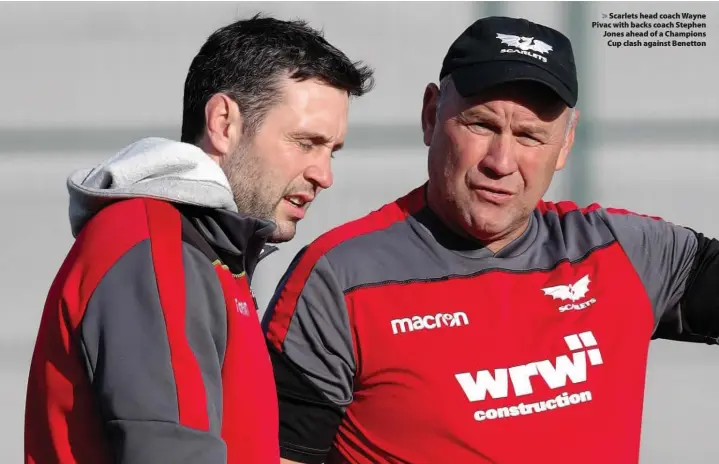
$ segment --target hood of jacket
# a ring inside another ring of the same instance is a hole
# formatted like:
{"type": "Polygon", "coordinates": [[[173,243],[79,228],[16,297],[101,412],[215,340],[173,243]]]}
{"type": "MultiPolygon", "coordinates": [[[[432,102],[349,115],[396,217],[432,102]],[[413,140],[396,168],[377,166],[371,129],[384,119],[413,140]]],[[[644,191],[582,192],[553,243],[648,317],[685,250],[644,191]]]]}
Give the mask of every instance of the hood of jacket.
{"type": "Polygon", "coordinates": [[[75,238],[87,221],[108,204],[119,200],[137,197],[147,197],[165,200],[175,203],[218,209],[236,213],[237,209],[228,180],[219,165],[197,146],[162,138],[151,137],[140,140],[128,146],[95,167],[77,170],[71,173],[67,179],[67,186],[69,193],[69,217],[72,233],[75,238]]]}

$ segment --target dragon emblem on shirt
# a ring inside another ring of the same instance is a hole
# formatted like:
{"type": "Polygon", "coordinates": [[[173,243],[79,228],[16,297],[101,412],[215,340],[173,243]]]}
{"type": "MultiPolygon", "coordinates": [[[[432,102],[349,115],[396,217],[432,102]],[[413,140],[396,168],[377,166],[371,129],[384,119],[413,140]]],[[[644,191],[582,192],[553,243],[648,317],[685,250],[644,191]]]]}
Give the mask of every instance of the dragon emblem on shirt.
{"type": "Polygon", "coordinates": [[[576,282],[572,284],[564,285],[560,285],[544,288],[542,289],[545,295],[551,296],[555,299],[570,300],[574,302],[584,298],[588,291],[588,287],[590,282],[589,276],[585,275],[576,282]]]}

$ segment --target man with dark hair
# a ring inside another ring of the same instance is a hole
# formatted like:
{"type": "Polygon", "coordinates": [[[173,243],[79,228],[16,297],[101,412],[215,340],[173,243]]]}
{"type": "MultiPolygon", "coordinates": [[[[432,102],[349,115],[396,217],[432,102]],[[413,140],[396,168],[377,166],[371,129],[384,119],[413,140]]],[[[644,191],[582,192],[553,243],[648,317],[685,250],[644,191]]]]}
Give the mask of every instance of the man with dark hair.
{"type": "Polygon", "coordinates": [[[181,142],[198,145],[212,155],[219,149],[213,148],[210,138],[213,134],[207,127],[213,117],[231,118],[241,115],[239,144],[230,155],[217,158],[232,189],[235,202],[240,211],[261,218],[274,219],[277,226],[269,241],[285,241],[294,237],[296,224],[318,192],[332,184],[329,155],[342,148],[346,121],[347,96],[360,97],[372,88],[373,80],[370,69],[352,64],[346,56],[314,32],[303,21],[283,22],[257,16],[250,20],[237,22],[216,31],[202,47],[190,66],[185,85],[181,142]],[[334,131],[318,131],[314,126],[331,124],[334,131]],[[297,152],[311,155],[304,159],[297,152]],[[336,108],[336,114],[325,110],[336,108]],[[314,159],[308,167],[302,164],[314,159]],[[304,121],[300,116],[312,116],[304,121]]]}
{"type": "Polygon", "coordinates": [[[279,462],[277,400],[272,371],[249,284],[256,264],[272,249],[265,244],[290,240],[313,199],[332,184],[331,157],[344,143],[350,98],[363,95],[372,88],[372,70],[350,60],[305,23],[257,16],[225,27],[211,35],[191,64],[185,86],[181,142],[151,137],[138,141],[96,167],[73,172],[68,178],[70,223],[75,242],[55,279],[46,301],[30,369],[25,416],[25,460],[29,463],[270,463],[279,462]]]}
{"type": "Polygon", "coordinates": [[[571,42],[561,32],[523,19],[492,17],[476,21],[453,42],[442,64],[438,82],[426,86],[421,113],[423,140],[428,149],[428,181],[401,198],[319,237],[295,257],[263,320],[274,368],[280,404],[280,447],[284,462],[317,463],[544,463],[638,463],[647,352],[652,337],[717,344],[719,332],[719,242],[685,227],[618,209],[542,201],[556,170],[562,169],[572,147],[577,119],[578,85],[571,42]]]}

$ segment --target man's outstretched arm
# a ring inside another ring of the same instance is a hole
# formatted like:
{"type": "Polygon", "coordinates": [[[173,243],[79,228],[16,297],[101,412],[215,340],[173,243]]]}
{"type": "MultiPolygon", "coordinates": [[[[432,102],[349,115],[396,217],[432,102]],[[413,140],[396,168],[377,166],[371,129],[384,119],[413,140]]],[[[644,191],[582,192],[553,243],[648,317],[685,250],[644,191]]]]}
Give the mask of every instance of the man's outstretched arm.
{"type": "Polygon", "coordinates": [[[719,344],[719,241],[688,228],[696,242],[696,251],[686,278],[685,289],[678,304],[664,313],[655,333],[655,338],[711,344],[719,344]]]}
{"type": "Polygon", "coordinates": [[[643,282],[654,308],[655,320],[655,330],[653,338],[714,344],[719,343],[719,242],[689,228],[671,223],[661,219],[633,214],[626,211],[609,209],[598,212],[610,227],[633,264],[643,282]]]}
{"type": "Polygon", "coordinates": [[[226,447],[220,436],[222,407],[221,361],[224,356],[226,331],[224,302],[220,285],[212,266],[200,252],[188,245],[163,258],[160,244],[146,240],[137,244],[120,258],[101,280],[88,303],[80,329],[81,351],[116,463],[136,464],[152,462],[195,463],[226,463],[226,447]]]}

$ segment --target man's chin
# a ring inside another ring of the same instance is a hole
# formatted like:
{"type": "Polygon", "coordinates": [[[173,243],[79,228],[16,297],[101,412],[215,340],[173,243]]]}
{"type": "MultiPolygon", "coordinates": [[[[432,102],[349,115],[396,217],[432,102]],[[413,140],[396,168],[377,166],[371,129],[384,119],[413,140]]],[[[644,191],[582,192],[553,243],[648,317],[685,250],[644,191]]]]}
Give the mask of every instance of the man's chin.
{"type": "Polygon", "coordinates": [[[275,220],[276,228],[267,240],[270,243],[282,243],[287,242],[291,240],[295,237],[296,233],[296,225],[294,222],[285,220],[275,220]]]}

